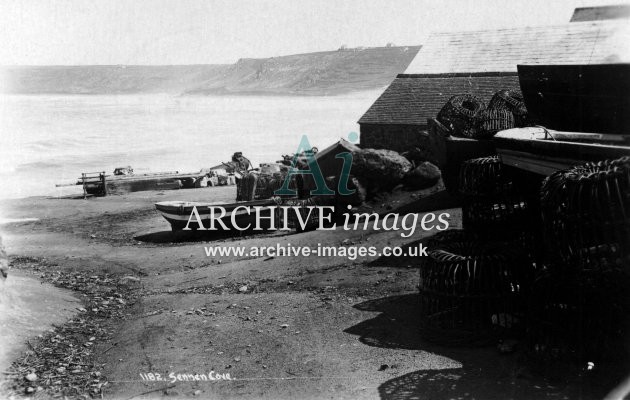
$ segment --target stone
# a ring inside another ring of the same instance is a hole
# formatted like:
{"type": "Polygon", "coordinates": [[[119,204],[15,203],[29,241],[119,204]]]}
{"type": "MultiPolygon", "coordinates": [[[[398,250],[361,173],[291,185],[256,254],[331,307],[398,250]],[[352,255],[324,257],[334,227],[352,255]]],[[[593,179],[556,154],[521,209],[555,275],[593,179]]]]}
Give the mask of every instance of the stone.
{"type": "Polygon", "coordinates": [[[441,177],[441,172],[439,168],[430,162],[425,161],[421,163],[407,174],[404,179],[404,182],[406,186],[412,189],[423,189],[431,187],[437,184],[441,177]]]}
{"type": "Polygon", "coordinates": [[[362,149],[353,153],[353,164],[352,169],[353,173],[366,188],[369,194],[374,194],[383,191],[388,191],[394,188],[412,168],[411,162],[395,151],[383,149],[362,149]]]}

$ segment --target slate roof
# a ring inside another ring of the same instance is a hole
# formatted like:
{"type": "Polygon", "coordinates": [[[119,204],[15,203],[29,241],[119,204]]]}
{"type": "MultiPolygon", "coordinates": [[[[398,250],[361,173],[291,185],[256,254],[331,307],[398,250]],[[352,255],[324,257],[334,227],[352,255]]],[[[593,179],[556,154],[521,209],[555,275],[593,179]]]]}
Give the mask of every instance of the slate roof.
{"type": "Polygon", "coordinates": [[[517,64],[594,64],[630,61],[630,26],[625,19],[590,22],[575,22],[557,26],[532,27],[471,32],[437,33],[431,35],[403,74],[399,75],[359,120],[359,124],[401,124],[426,125],[426,118],[434,118],[441,107],[453,94],[472,93],[487,101],[494,92],[503,89],[518,89],[517,64]]]}
{"type": "Polygon", "coordinates": [[[470,93],[480,97],[487,103],[496,91],[503,89],[519,89],[518,75],[514,74],[485,74],[483,75],[428,75],[423,77],[399,75],[368,110],[359,121],[360,124],[398,124],[427,125],[427,118],[435,118],[441,108],[452,95],[470,93]]]}
{"type": "Polygon", "coordinates": [[[597,64],[615,62],[630,62],[630,25],[627,20],[606,20],[608,21],[577,22],[554,26],[546,26],[480,31],[431,34],[404,74],[458,73],[467,72],[517,72],[516,64],[597,64]]]}

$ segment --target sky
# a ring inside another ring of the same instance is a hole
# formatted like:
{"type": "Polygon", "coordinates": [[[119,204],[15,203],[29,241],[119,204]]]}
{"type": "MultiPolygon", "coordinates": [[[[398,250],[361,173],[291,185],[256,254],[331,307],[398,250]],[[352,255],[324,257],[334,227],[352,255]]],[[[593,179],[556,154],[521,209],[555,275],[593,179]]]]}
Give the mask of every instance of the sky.
{"type": "Polygon", "coordinates": [[[389,42],[399,45],[420,45],[431,31],[460,31],[522,26],[560,24],[568,22],[575,7],[628,3],[629,0],[370,0],[129,0],[0,0],[0,65],[153,65],[234,63],[240,58],[258,58],[337,49],[343,44],[350,46],[383,46],[389,42]]]}

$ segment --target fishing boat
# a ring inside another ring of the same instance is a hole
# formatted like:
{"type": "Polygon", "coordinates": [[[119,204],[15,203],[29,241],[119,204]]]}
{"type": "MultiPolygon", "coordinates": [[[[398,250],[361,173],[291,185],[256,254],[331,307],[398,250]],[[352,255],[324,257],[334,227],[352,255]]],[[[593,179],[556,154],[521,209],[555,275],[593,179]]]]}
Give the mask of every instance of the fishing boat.
{"type": "Polygon", "coordinates": [[[137,174],[133,173],[131,167],[115,168],[113,175],[105,172],[94,172],[82,173],[82,176],[75,183],[65,184],[57,184],[58,187],[79,185],[83,187],[85,195],[91,195],[102,196],[112,194],[123,194],[132,192],[152,190],[164,190],[201,187],[208,182],[208,171],[202,170],[198,172],[182,173],[175,171],[171,171],[137,174]]]}
{"type": "MultiPolygon", "coordinates": [[[[256,221],[256,213],[254,207],[260,207],[273,206],[277,205],[276,201],[272,199],[263,199],[265,200],[242,201],[236,201],[231,203],[207,202],[169,201],[155,203],[156,208],[161,214],[170,224],[173,231],[183,230],[188,224],[191,230],[199,230],[199,224],[198,220],[202,222],[204,230],[210,228],[211,218],[215,216],[214,227],[218,230],[241,230],[251,224],[251,228],[255,227],[256,221]],[[225,214],[220,218],[223,213],[225,210],[225,214]]],[[[271,226],[269,219],[264,217],[268,216],[271,211],[267,211],[263,209],[260,214],[263,218],[259,218],[260,228],[267,229],[271,226]]]]}
{"type": "Polygon", "coordinates": [[[546,175],[586,162],[618,158],[630,154],[630,63],[615,64],[579,65],[518,65],[519,80],[525,103],[531,119],[536,126],[502,131],[492,137],[497,153],[501,156],[503,163],[538,175],[546,175]]]}

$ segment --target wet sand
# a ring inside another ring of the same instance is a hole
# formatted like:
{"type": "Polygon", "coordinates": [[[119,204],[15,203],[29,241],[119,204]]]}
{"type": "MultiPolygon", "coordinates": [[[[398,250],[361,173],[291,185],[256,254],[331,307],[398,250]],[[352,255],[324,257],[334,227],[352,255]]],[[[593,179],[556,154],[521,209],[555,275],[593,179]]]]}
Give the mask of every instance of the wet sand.
{"type": "MultiPolygon", "coordinates": [[[[9,256],[45,258],[47,267],[65,273],[106,274],[120,280],[130,279],[137,283],[131,300],[119,317],[109,320],[110,334],[95,346],[94,357],[108,383],[103,389],[104,398],[136,398],[178,397],[274,399],[311,398],[382,398],[481,398],[485,399],[574,398],[598,398],[607,388],[584,388],[572,381],[550,381],[530,372],[517,354],[500,355],[494,346],[483,348],[451,348],[429,343],[418,334],[417,301],[418,270],[415,259],[360,257],[354,261],[333,257],[310,258],[290,257],[206,257],[203,246],[256,246],[289,243],[293,245],[340,245],[345,241],[377,247],[403,245],[424,240],[432,234],[418,229],[413,237],[405,239],[393,231],[321,231],[234,236],[200,235],[172,235],[168,224],[154,209],[153,202],[178,199],[223,201],[234,199],[234,186],[193,190],[137,193],[84,200],[32,198],[0,203],[5,218],[35,218],[39,220],[3,225],[2,231],[9,256]],[[211,372],[230,375],[232,380],[172,382],[168,374],[199,374],[211,372]],[[164,381],[153,381],[140,374],[159,373],[164,381]]],[[[400,193],[371,205],[377,210],[409,203],[410,193],[400,193]]],[[[451,214],[451,228],[461,227],[461,210],[445,202],[443,209],[451,214]]]]}
{"type": "Polygon", "coordinates": [[[0,349],[0,371],[7,371],[15,358],[26,349],[26,340],[32,339],[43,333],[55,324],[61,324],[76,312],[81,303],[70,291],[61,289],[28,276],[19,271],[12,270],[6,281],[0,281],[0,336],[4,342],[0,349]]]}

